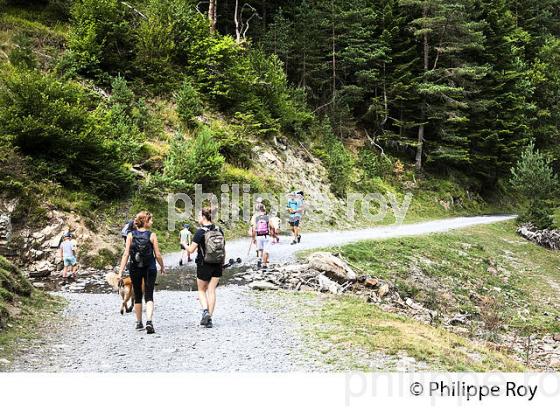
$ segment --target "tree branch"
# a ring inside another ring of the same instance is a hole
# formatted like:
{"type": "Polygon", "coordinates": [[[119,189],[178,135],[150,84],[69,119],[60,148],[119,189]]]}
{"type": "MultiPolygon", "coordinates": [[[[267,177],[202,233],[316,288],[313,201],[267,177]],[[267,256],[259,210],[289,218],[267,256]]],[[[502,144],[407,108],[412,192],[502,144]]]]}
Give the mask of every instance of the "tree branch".
{"type": "Polygon", "coordinates": [[[137,9],[133,7],[133,6],[128,3],[124,1],[120,1],[122,2],[120,3],[124,5],[135,12],[140,16],[145,19],[147,19],[146,15],[145,15],[137,9]]]}

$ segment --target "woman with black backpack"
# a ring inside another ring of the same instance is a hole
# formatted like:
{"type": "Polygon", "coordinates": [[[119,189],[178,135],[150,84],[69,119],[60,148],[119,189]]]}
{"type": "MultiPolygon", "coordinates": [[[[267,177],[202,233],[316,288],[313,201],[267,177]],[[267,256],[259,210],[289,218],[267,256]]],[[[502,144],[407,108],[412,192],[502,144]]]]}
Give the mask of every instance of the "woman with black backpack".
{"type": "Polygon", "coordinates": [[[148,334],[155,333],[152,321],[154,308],[153,296],[157,273],[156,260],[160,267],[161,275],[165,275],[164,268],[163,259],[160,252],[157,235],[149,230],[154,222],[151,213],[143,211],[136,215],[134,222],[134,228],[127,236],[125,250],[122,256],[118,278],[120,280],[130,257],[130,275],[132,282],[135,302],[134,307],[137,321],[136,330],[143,330],[144,326],[142,320],[142,300],[143,296],[146,303],[146,313],[147,319],[145,328],[148,334]]]}
{"type": "Polygon", "coordinates": [[[208,328],[213,327],[212,318],[216,302],[216,289],[223,272],[223,266],[225,259],[225,242],[223,230],[212,223],[212,212],[210,208],[203,208],[199,216],[199,222],[200,226],[193,237],[193,241],[188,250],[191,254],[197,251],[197,256],[195,260],[197,267],[197,283],[199,299],[202,309],[202,316],[200,324],[208,328]]]}

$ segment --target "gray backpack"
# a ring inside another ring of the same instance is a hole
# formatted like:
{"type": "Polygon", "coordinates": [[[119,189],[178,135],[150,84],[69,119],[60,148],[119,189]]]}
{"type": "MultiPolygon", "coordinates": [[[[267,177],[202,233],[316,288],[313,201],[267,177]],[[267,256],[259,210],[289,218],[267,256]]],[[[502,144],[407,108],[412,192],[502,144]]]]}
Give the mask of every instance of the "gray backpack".
{"type": "Polygon", "coordinates": [[[203,259],[204,263],[213,264],[223,264],[225,259],[225,239],[223,233],[216,226],[214,229],[204,228],[205,232],[204,237],[205,251],[203,255],[203,259]]]}

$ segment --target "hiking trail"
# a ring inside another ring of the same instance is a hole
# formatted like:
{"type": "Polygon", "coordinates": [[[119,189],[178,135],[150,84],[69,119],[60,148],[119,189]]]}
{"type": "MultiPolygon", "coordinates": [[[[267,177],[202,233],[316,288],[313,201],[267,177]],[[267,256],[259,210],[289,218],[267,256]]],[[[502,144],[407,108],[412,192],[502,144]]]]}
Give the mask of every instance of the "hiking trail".
{"type": "MultiPolygon", "coordinates": [[[[54,372],[63,371],[105,372],[248,371],[272,372],[350,370],[351,364],[334,351],[325,355],[318,352],[325,347],[314,345],[304,337],[304,324],[299,319],[297,301],[281,292],[255,292],[244,286],[228,284],[219,288],[213,329],[199,327],[200,313],[196,292],[161,290],[156,292],[155,299],[156,308],[154,320],[156,334],[150,335],[134,330],[135,320],[132,313],[122,316],[118,312],[121,298],[116,294],[55,292],[69,302],[59,322],[45,324],[41,329],[41,338],[22,342],[14,361],[1,370],[54,372]]],[[[513,216],[481,216],[455,218],[398,226],[385,226],[351,231],[310,233],[303,231],[301,244],[290,246],[290,237],[283,236],[279,245],[270,246],[272,262],[289,262],[295,260],[298,251],[345,244],[361,240],[390,238],[402,236],[421,235],[504,221],[513,216]]],[[[426,370],[425,366],[406,357],[390,357],[380,354],[373,357],[361,357],[371,368],[402,371],[426,370]]],[[[246,263],[254,260],[254,247],[247,259],[249,238],[227,242],[227,258],[242,258],[246,263]]],[[[165,265],[171,267],[178,266],[180,252],[165,255],[165,265]]],[[[317,297],[312,303],[321,303],[321,298],[317,297]]]]}

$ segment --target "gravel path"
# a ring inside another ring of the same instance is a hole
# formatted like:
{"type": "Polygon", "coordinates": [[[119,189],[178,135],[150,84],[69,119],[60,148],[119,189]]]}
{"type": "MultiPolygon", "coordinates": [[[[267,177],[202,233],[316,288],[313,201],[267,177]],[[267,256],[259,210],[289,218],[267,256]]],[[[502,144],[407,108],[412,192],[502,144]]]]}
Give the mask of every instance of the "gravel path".
{"type": "MultiPolygon", "coordinates": [[[[346,370],[350,368],[329,346],[312,346],[303,337],[304,320],[298,320],[298,299],[287,297],[281,293],[257,293],[243,287],[230,285],[218,288],[218,300],[213,330],[199,327],[199,307],[195,292],[183,291],[156,291],[155,335],[134,331],[134,314],[118,315],[120,300],[118,294],[58,293],[69,301],[60,323],[47,325],[41,331],[44,336],[19,347],[20,354],[10,366],[10,371],[44,371],[48,372],[69,371],[103,372],[198,371],[257,371],[274,372],[346,370]]],[[[271,248],[272,261],[294,261],[296,252],[301,250],[343,244],[360,240],[425,234],[512,219],[508,216],[490,217],[456,218],[417,224],[374,228],[354,231],[304,234],[302,243],[291,247],[285,237],[282,243],[271,248]]],[[[369,368],[411,369],[417,365],[406,362],[387,365],[387,357],[364,357],[359,360],[369,368]]],[[[248,240],[237,240],[228,243],[228,257],[246,257],[248,240]]],[[[166,265],[170,267],[178,264],[179,253],[166,255],[166,265]]]]}
{"type": "Polygon", "coordinates": [[[199,326],[200,315],[196,292],[161,291],[155,294],[156,308],[154,323],[157,334],[151,335],[134,330],[135,321],[132,313],[122,316],[117,313],[119,298],[117,294],[90,294],[58,293],[70,302],[64,312],[62,322],[54,329],[44,330],[45,337],[28,346],[12,367],[10,371],[24,371],[145,372],[158,371],[168,372],[191,371],[256,371],[277,372],[327,370],[318,360],[309,359],[306,345],[300,335],[298,326],[291,326],[284,315],[276,315],[266,305],[278,305],[277,294],[254,293],[246,288],[234,286],[218,288],[218,302],[214,317],[214,328],[208,329],[199,326]]]}
{"type": "MultiPolygon", "coordinates": [[[[416,236],[464,228],[476,225],[490,224],[512,219],[516,216],[479,216],[477,217],[458,217],[412,224],[384,226],[350,231],[339,231],[312,233],[305,233],[306,226],[303,224],[302,243],[295,245],[290,245],[291,237],[283,236],[280,243],[269,247],[271,262],[295,262],[295,254],[299,251],[323,247],[338,246],[358,241],[372,239],[383,239],[407,236],[416,236]]],[[[255,261],[255,252],[251,252],[248,257],[249,238],[228,241],[227,248],[227,258],[240,258],[249,263],[255,261]]],[[[171,267],[178,266],[180,256],[180,252],[165,255],[165,265],[171,267]]],[[[253,245],[252,250],[256,250],[253,245]]]]}

